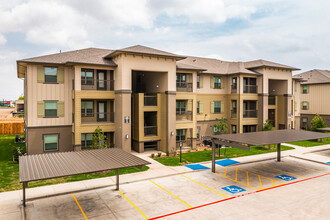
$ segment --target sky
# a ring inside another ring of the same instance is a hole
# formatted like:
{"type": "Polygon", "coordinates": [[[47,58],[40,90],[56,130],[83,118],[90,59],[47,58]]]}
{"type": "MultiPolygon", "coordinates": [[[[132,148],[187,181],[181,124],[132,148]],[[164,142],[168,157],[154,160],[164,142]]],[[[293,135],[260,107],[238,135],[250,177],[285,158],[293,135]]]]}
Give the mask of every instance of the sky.
{"type": "Polygon", "coordinates": [[[0,0],[0,99],[14,100],[23,94],[23,80],[17,78],[16,60],[77,49],[92,47],[112,49],[119,49],[139,44],[182,55],[188,55],[215,58],[227,61],[249,61],[257,59],[263,59],[300,68],[295,74],[313,69],[330,69],[330,0],[324,0],[213,0],[92,0],[0,0]]]}

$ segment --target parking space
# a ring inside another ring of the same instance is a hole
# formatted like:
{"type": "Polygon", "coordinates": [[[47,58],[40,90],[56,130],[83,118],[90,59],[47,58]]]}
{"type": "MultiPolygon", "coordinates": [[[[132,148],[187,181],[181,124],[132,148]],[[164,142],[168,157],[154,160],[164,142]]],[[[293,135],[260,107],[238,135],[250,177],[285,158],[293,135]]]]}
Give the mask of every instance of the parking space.
{"type": "MultiPolygon", "coordinates": [[[[313,182],[318,177],[327,176],[330,172],[329,166],[289,157],[285,157],[282,162],[278,162],[271,160],[261,162],[245,164],[236,164],[225,166],[216,165],[216,173],[213,173],[208,170],[198,171],[167,177],[148,180],[127,184],[120,185],[120,191],[116,191],[112,188],[106,188],[36,200],[28,202],[25,212],[27,219],[146,219],[169,218],[178,219],[177,215],[180,216],[186,215],[193,219],[194,215],[207,218],[208,214],[207,210],[213,205],[226,204],[233,204],[234,199],[249,203],[248,198],[259,192],[271,191],[282,186],[291,185],[294,187],[292,183],[305,182],[313,182]]],[[[299,196],[300,190],[293,190],[290,196],[299,196]]]]}

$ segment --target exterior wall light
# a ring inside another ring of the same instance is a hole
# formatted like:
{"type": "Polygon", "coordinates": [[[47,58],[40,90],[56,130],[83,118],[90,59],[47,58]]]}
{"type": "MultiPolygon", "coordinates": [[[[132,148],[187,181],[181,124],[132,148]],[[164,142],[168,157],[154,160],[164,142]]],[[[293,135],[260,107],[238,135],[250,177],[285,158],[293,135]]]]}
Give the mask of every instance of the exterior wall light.
{"type": "Polygon", "coordinates": [[[125,137],[127,140],[129,136],[128,135],[127,133],[125,136],[125,137]]]}

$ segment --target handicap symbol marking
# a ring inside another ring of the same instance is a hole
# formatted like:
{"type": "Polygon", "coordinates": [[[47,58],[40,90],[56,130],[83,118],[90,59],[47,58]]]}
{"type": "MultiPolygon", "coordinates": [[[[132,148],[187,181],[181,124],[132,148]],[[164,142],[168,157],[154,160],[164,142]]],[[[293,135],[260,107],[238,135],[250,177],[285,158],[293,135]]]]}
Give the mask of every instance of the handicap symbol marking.
{"type": "Polygon", "coordinates": [[[193,170],[198,170],[211,169],[208,167],[204,166],[200,164],[192,164],[190,165],[184,165],[187,167],[193,170]]]}
{"type": "Polygon", "coordinates": [[[287,181],[295,180],[296,178],[291,176],[285,175],[281,175],[277,176],[274,177],[287,181]]]}
{"type": "Polygon", "coordinates": [[[233,185],[231,186],[223,187],[222,189],[227,191],[233,194],[236,193],[237,193],[241,192],[246,191],[246,190],[237,186],[233,185]]]}

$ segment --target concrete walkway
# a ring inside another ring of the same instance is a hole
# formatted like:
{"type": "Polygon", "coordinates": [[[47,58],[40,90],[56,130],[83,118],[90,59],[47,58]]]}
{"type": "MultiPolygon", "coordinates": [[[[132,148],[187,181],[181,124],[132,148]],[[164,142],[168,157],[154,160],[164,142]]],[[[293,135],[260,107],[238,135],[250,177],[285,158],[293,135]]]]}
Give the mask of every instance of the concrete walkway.
{"type": "MultiPolygon", "coordinates": [[[[115,177],[104,177],[106,178],[101,178],[81,181],[54,185],[45,186],[34,188],[27,188],[27,199],[30,200],[59,195],[100,188],[112,186],[115,186],[115,177]]],[[[196,172],[184,166],[179,166],[175,167],[165,166],[149,157],[152,153],[157,154],[157,151],[148,151],[144,153],[132,153],[150,162],[151,162],[149,170],[144,172],[121,175],[120,178],[120,184],[124,184],[139,181],[180,174],[185,173],[196,172]]],[[[21,214],[20,203],[22,199],[22,190],[17,190],[8,192],[0,193],[0,219],[20,219],[21,214]]],[[[325,164],[326,162],[330,162],[330,158],[315,152],[319,151],[330,150],[330,145],[326,145],[311,147],[301,147],[289,144],[284,144],[282,145],[294,147],[294,150],[283,151],[281,156],[286,157],[290,156],[325,164]]],[[[271,153],[256,155],[235,158],[233,159],[241,163],[249,163],[259,161],[275,159],[277,155],[276,151],[271,153]]],[[[211,161],[199,163],[211,168],[211,161]]]]}

